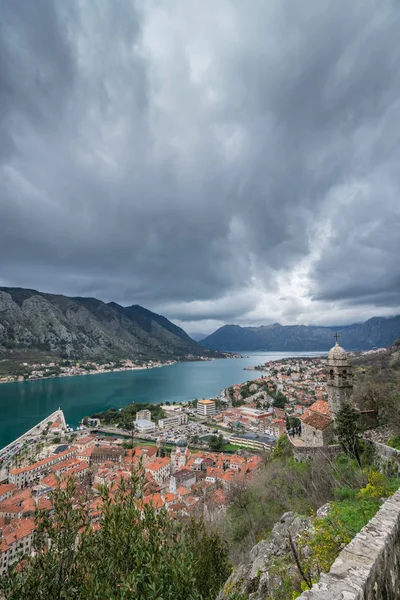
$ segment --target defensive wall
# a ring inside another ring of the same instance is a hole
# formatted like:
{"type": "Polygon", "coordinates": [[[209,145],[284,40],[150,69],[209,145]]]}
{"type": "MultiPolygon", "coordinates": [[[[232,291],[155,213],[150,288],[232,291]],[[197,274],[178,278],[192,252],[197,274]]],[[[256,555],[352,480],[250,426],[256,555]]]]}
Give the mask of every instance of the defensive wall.
{"type": "Polygon", "coordinates": [[[342,551],[333,564],[328,574],[322,574],[318,583],[300,596],[298,600],[396,600],[400,598],[400,489],[393,496],[386,500],[377,513],[368,523],[342,551]]]}
{"type": "Polygon", "coordinates": [[[341,446],[337,444],[334,444],[326,446],[306,446],[296,445],[290,440],[292,444],[293,456],[296,461],[300,462],[313,459],[322,456],[330,459],[331,460],[337,456],[341,453],[341,446]]]}
{"type": "Polygon", "coordinates": [[[400,474],[400,450],[391,447],[379,442],[372,440],[364,438],[364,441],[370,445],[375,449],[375,456],[374,461],[377,465],[381,471],[393,475],[400,474]]]}

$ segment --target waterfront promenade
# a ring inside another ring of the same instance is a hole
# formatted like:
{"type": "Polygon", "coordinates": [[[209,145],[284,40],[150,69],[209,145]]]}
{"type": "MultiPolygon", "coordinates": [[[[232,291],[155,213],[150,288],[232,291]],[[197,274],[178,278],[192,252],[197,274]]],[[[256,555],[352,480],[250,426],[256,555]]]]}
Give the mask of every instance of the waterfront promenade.
{"type": "Polygon", "coordinates": [[[66,431],[66,423],[63,411],[60,408],[55,411],[19,437],[0,450],[0,482],[7,479],[9,466],[18,453],[27,445],[33,444],[40,437],[43,430],[47,427],[49,422],[60,422],[60,429],[66,431]]]}

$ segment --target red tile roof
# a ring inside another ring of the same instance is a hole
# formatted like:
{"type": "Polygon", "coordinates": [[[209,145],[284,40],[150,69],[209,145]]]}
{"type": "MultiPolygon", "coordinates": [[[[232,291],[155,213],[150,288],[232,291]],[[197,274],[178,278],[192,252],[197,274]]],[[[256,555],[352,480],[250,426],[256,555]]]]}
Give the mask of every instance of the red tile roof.
{"type": "Polygon", "coordinates": [[[323,430],[330,425],[332,421],[330,417],[326,415],[314,412],[307,411],[302,418],[303,423],[312,427],[319,430],[323,430]]]}
{"type": "Polygon", "coordinates": [[[329,416],[330,414],[329,406],[328,402],[321,400],[316,400],[309,408],[310,411],[329,416]]]}
{"type": "Polygon", "coordinates": [[[10,474],[16,475],[33,470],[40,467],[45,466],[52,463],[56,459],[60,459],[74,451],[78,450],[76,447],[72,447],[58,454],[52,455],[45,459],[39,461],[29,466],[14,469],[10,470],[10,474]]]}
{"type": "Polygon", "coordinates": [[[146,470],[155,471],[157,471],[171,463],[170,462],[170,459],[166,457],[164,458],[158,458],[156,459],[146,467],[146,470]]]}

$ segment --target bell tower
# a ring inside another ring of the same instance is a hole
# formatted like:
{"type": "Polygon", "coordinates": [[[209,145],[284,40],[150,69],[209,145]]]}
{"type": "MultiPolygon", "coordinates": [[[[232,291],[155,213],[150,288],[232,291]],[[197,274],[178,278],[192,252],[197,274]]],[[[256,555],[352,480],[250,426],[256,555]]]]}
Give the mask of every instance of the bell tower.
{"type": "Polygon", "coordinates": [[[352,368],[346,352],[338,343],[339,334],[335,334],[336,342],[335,346],[328,352],[327,373],[328,401],[331,417],[334,420],[343,403],[351,401],[353,390],[353,379],[352,368]]]}

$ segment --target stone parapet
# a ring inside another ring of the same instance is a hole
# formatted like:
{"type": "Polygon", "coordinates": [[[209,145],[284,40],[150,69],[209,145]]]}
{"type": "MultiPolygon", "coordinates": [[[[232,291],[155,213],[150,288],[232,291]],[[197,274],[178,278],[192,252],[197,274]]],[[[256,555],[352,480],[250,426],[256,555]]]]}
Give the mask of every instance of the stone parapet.
{"type": "Polygon", "coordinates": [[[333,564],[329,573],[322,575],[318,583],[313,585],[312,589],[305,592],[300,596],[298,600],[395,600],[400,598],[400,489],[386,501],[377,513],[352,541],[344,548],[333,564]]]}
{"type": "Polygon", "coordinates": [[[364,438],[366,442],[372,446],[375,450],[377,458],[374,461],[379,469],[385,473],[392,475],[400,474],[400,451],[385,444],[372,440],[364,438]]]}
{"type": "Polygon", "coordinates": [[[293,456],[296,461],[300,462],[308,460],[312,460],[321,456],[328,458],[331,460],[340,454],[342,450],[340,444],[334,444],[326,446],[316,446],[296,445],[293,440],[289,438],[291,442],[293,451],[293,456]]]}

